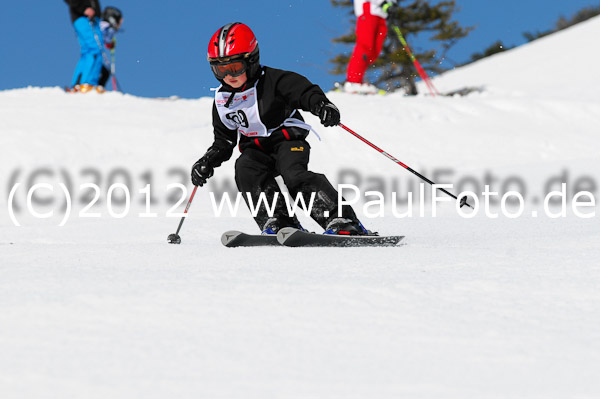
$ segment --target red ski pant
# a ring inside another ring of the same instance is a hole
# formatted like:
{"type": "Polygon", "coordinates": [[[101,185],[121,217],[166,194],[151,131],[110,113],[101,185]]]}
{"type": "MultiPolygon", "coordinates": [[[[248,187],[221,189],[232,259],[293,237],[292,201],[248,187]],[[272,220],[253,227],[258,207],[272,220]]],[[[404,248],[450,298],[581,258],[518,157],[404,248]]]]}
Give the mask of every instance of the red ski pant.
{"type": "Polygon", "coordinates": [[[385,19],[375,16],[370,13],[370,3],[365,1],[363,14],[357,19],[356,30],[356,43],[347,70],[347,81],[354,83],[362,83],[366,70],[377,58],[382,49],[387,33],[387,27],[385,19]]]}

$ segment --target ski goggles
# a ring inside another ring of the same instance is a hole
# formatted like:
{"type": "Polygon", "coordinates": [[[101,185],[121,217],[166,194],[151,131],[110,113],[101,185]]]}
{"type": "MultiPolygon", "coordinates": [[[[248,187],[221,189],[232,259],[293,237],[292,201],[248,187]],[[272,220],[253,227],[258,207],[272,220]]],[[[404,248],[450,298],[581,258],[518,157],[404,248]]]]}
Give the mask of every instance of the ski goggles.
{"type": "Polygon", "coordinates": [[[211,61],[210,63],[211,69],[216,78],[222,80],[228,75],[232,77],[237,77],[241,75],[246,72],[247,66],[245,60],[241,59],[235,59],[237,60],[226,61],[228,62],[211,61]]]}

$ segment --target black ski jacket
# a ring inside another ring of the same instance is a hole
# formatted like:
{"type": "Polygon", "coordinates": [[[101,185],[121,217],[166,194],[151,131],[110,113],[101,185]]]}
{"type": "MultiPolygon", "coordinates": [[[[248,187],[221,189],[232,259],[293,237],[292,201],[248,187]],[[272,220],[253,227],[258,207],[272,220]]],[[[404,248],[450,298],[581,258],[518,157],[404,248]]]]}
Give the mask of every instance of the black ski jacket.
{"type": "Polygon", "coordinates": [[[98,0],[63,0],[68,4],[70,8],[70,13],[72,22],[84,15],[85,9],[89,8],[93,8],[97,17],[101,18],[101,8],[98,0]]]}
{"type": "MultiPolygon", "coordinates": [[[[257,96],[260,118],[268,130],[279,127],[295,110],[311,111],[320,101],[329,101],[319,86],[312,83],[305,77],[294,72],[286,71],[263,66],[259,74],[257,88],[257,96]]],[[[230,159],[237,142],[238,134],[237,130],[232,130],[226,127],[221,120],[215,103],[213,103],[213,117],[214,141],[204,157],[212,167],[218,167],[224,162],[230,159]]],[[[239,145],[240,151],[252,146],[262,149],[269,148],[276,142],[287,139],[304,139],[309,134],[307,130],[295,127],[296,128],[286,128],[286,138],[281,128],[267,137],[251,138],[241,135],[239,145]]],[[[224,83],[219,92],[236,92],[245,90],[256,83],[256,80],[247,82],[242,88],[234,89],[224,83]]],[[[301,113],[295,112],[294,118],[303,120],[301,113]]]]}

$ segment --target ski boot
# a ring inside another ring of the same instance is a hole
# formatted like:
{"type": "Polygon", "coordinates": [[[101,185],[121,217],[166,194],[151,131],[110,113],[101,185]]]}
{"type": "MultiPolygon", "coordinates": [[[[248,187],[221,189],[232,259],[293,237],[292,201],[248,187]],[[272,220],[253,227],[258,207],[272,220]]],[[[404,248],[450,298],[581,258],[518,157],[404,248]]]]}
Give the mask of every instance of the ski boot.
{"type": "Polygon", "coordinates": [[[70,93],[76,93],[80,91],[80,85],[76,85],[72,87],[66,87],[64,88],[65,92],[70,93]]]}
{"type": "Polygon", "coordinates": [[[333,219],[328,223],[326,228],[323,234],[334,235],[376,235],[367,230],[358,220],[353,220],[351,219],[338,217],[333,219]]]}
{"type": "Polygon", "coordinates": [[[80,85],[79,92],[84,93],[86,93],[92,91],[94,88],[94,86],[86,83],[80,85]]]}
{"type": "Polygon", "coordinates": [[[303,228],[299,222],[286,222],[276,218],[269,218],[263,227],[261,234],[264,235],[276,235],[279,230],[286,227],[291,227],[303,231],[308,231],[303,228]]]}

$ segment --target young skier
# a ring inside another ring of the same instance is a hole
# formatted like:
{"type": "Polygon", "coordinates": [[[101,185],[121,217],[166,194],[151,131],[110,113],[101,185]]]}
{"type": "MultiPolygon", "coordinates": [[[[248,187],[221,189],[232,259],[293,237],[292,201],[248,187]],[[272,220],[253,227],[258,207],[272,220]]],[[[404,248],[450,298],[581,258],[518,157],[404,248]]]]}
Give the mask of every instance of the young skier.
{"type": "Polygon", "coordinates": [[[98,0],[65,0],[70,8],[71,19],[78,39],[81,47],[81,55],[74,73],[69,91],[76,91],[87,92],[93,89],[97,85],[102,63],[101,32],[99,26],[101,10],[100,5],[98,0]]]}
{"type": "Polygon", "coordinates": [[[237,186],[246,201],[248,193],[255,207],[258,203],[262,192],[270,206],[278,192],[273,217],[269,216],[264,202],[261,202],[255,220],[263,234],[276,234],[281,228],[288,227],[302,228],[296,218],[289,215],[275,178],[280,174],[293,199],[300,193],[308,206],[311,193],[315,193],[311,216],[328,234],[365,235],[367,231],[361,224],[350,206],[343,206],[340,218],[338,214],[337,192],[325,176],[308,170],[310,146],[306,139],[311,129],[298,110],[308,111],[319,117],[325,127],[339,125],[340,114],[336,106],[331,103],[320,88],[301,75],[260,65],[257,39],[249,27],[241,23],[230,23],[219,29],[211,38],[208,47],[208,60],[213,73],[221,85],[216,91],[213,106],[214,141],[207,151],[193,166],[191,176],[194,185],[201,186],[212,176],[215,168],[230,159],[239,137],[239,149],[241,153],[235,164],[235,178],[237,186]]]}
{"type": "Polygon", "coordinates": [[[396,0],[354,0],[355,14],[357,18],[356,25],[356,41],[354,49],[347,68],[347,80],[342,86],[342,90],[349,93],[374,94],[378,92],[377,87],[369,83],[363,82],[365,73],[368,67],[375,62],[381,52],[387,33],[387,26],[386,19],[388,15],[389,8],[395,4],[396,0]]]}
{"type": "MultiPolygon", "coordinates": [[[[102,34],[103,42],[106,50],[113,52],[116,45],[116,39],[115,37],[121,26],[123,21],[123,16],[121,11],[114,7],[106,7],[103,12],[100,27],[102,34]]],[[[98,82],[97,90],[104,93],[105,89],[106,83],[111,75],[111,67],[110,56],[105,55],[98,82]]]]}

